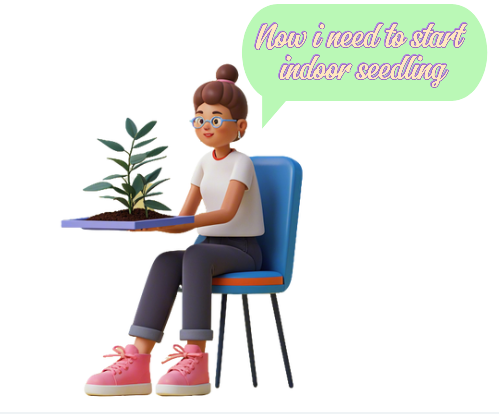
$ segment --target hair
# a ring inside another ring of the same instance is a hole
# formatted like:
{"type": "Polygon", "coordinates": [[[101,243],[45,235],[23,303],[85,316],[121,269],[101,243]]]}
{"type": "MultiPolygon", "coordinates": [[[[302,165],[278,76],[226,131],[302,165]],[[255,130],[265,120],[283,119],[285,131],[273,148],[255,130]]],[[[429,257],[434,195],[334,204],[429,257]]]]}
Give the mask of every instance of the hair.
{"type": "Polygon", "coordinates": [[[226,64],[219,67],[216,73],[217,81],[211,81],[199,86],[194,95],[193,101],[195,110],[202,104],[206,103],[210,105],[221,104],[229,109],[233,118],[237,120],[242,119],[246,119],[248,110],[247,103],[244,93],[234,84],[238,78],[238,70],[232,65],[226,64]],[[232,82],[223,82],[217,80],[227,80],[232,82]]]}

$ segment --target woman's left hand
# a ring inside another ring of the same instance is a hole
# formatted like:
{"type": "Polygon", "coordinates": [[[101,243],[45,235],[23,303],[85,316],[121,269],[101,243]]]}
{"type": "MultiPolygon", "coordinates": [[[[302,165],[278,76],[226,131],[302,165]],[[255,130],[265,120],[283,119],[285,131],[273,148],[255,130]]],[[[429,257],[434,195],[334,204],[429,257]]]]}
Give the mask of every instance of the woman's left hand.
{"type": "Polygon", "coordinates": [[[145,229],[131,230],[134,231],[159,231],[169,233],[183,233],[191,230],[195,228],[196,228],[195,223],[188,223],[186,224],[182,224],[171,226],[161,227],[149,228],[145,229]]]}

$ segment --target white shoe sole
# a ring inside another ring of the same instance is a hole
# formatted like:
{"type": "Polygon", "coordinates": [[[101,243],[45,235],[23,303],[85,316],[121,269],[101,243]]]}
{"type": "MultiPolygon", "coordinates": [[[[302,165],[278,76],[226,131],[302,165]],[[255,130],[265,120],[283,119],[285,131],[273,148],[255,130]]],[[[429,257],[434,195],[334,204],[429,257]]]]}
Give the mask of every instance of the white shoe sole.
{"type": "Polygon", "coordinates": [[[85,384],[85,393],[92,396],[113,396],[136,395],[147,395],[152,393],[152,386],[150,382],[145,384],[138,384],[115,386],[109,386],[89,384],[85,384]]]}
{"type": "Polygon", "coordinates": [[[210,382],[206,384],[204,384],[189,386],[184,386],[164,384],[157,384],[156,389],[156,393],[161,396],[180,396],[203,395],[210,394],[211,388],[210,382]]]}

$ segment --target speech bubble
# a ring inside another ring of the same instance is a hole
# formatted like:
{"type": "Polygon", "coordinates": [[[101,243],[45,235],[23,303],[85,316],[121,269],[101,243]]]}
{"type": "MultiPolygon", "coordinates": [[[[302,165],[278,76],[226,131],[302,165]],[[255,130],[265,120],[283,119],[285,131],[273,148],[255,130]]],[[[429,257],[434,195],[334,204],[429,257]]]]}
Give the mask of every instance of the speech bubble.
{"type": "Polygon", "coordinates": [[[243,42],[243,63],[246,74],[252,86],[262,97],[262,128],[286,101],[449,101],[463,99],[477,87],[485,70],[487,50],[484,32],[478,20],[471,11],[459,5],[387,5],[292,5],[284,4],[265,7],[256,14],[247,27],[243,42]]]}

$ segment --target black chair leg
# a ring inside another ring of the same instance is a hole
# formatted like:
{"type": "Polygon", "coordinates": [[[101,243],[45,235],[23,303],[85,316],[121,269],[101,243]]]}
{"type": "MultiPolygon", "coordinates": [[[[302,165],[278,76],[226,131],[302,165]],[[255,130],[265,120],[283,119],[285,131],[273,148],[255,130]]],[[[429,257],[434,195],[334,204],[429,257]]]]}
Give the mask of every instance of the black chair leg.
{"type": "Polygon", "coordinates": [[[290,388],[292,388],[294,384],[293,383],[291,371],[287,351],[284,336],[280,314],[276,294],[271,294],[271,299],[278,332],[284,363],[288,382],[290,388]]]}
{"type": "Polygon", "coordinates": [[[253,383],[254,387],[257,387],[257,380],[255,363],[252,336],[250,320],[247,294],[243,294],[242,297],[243,301],[244,315],[245,319],[246,331],[248,345],[248,349],[250,361],[252,376],[253,383]]]}
{"type": "Polygon", "coordinates": [[[227,298],[227,294],[223,294],[221,304],[221,312],[220,321],[219,334],[218,351],[217,360],[216,377],[215,384],[216,388],[219,388],[220,384],[221,370],[222,360],[223,346],[224,336],[225,322],[226,314],[227,298]]]}

